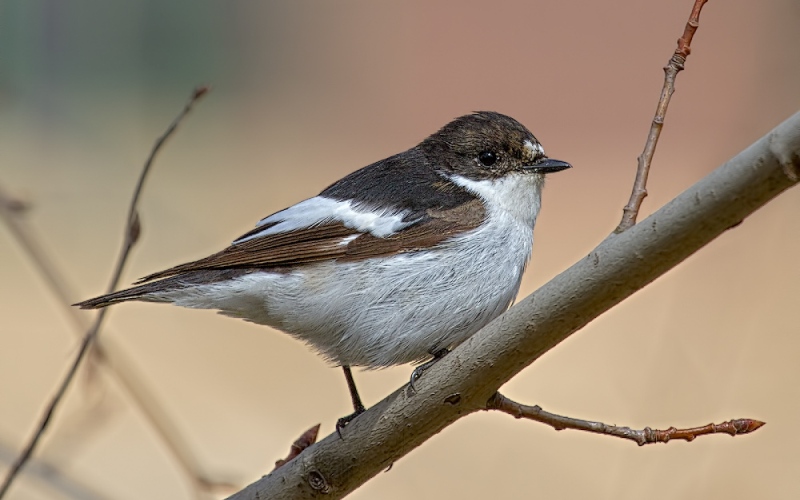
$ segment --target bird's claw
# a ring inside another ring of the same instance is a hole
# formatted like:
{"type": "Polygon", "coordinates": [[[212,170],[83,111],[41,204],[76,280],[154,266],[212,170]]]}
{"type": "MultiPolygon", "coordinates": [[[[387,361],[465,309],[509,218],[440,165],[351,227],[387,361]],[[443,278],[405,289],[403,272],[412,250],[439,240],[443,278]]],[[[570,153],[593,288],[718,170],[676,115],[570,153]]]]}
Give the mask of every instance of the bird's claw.
{"type": "Polygon", "coordinates": [[[413,393],[417,393],[415,383],[420,379],[423,373],[450,352],[449,349],[441,349],[433,353],[433,358],[420,365],[413,370],[409,382],[409,386],[413,393]]]}
{"type": "Polygon", "coordinates": [[[342,429],[344,428],[352,421],[361,414],[367,410],[362,406],[356,408],[355,412],[349,415],[343,417],[338,420],[336,424],[336,431],[340,439],[343,439],[342,433],[342,429]]]}

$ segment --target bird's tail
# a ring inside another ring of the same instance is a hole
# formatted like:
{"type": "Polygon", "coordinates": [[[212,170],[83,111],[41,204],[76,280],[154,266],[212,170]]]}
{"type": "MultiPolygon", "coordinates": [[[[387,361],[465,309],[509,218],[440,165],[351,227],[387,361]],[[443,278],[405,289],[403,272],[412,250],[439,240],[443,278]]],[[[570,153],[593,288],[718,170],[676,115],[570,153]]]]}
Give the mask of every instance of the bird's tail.
{"type": "Polygon", "coordinates": [[[140,285],[103,295],[80,302],[72,305],[85,309],[97,309],[106,307],[117,303],[134,300],[154,302],[162,302],[169,301],[163,298],[159,299],[157,293],[169,289],[173,289],[181,287],[181,282],[175,283],[175,279],[167,279],[140,285]],[[166,283],[170,281],[174,283],[166,283]]]}
{"type": "MultiPolygon", "coordinates": [[[[228,269],[209,269],[186,272],[136,285],[127,289],[103,295],[74,304],[82,309],[97,309],[106,307],[117,303],[129,301],[164,302],[174,302],[176,295],[171,292],[179,292],[184,289],[211,284],[235,278],[259,270],[247,268],[232,268],[228,269]]],[[[147,276],[144,280],[153,279],[147,276]]]]}

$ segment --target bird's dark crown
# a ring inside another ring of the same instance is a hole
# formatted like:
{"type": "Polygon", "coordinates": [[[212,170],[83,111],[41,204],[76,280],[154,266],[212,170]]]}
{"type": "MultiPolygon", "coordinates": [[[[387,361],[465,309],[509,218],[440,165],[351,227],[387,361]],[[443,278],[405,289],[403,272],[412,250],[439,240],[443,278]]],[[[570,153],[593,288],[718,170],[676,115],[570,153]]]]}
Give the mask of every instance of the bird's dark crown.
{"type": "Polygon", "coordinates": [[[512,171],[521,170],[522,166],[531,164],[544,157],[544,153],[539,142],[528,129],[511,117],[495,112],[482,111],[456,118],[423,141],[419,146],[433,164],[451,172],[465,174],[475,178],[490,178],[503,176],[512,171]]]}

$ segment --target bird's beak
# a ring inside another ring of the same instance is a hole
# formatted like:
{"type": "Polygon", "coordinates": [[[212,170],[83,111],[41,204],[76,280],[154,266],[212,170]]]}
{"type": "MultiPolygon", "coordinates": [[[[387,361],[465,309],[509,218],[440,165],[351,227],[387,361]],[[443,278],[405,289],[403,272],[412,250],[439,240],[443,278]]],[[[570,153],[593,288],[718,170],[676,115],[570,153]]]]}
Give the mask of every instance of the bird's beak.
{"type": "Polygon", "coordinates": [[[530,165],[526,165],[522,167],[526,171],[545,174],[546,173],[552,173],[564,170],[572,167],[572,165],[566,162],[559,160],[547,158],[544,158],[530,165]]]}

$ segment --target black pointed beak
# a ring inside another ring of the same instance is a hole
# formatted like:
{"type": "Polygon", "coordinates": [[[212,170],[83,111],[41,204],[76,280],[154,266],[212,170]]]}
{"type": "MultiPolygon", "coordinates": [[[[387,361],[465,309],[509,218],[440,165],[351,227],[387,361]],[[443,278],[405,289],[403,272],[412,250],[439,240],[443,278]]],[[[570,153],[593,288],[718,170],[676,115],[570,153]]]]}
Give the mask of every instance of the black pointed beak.
{"type": "Polygon", "coordinates": [[[572,165],[566,162],[559,160],[547,158],[544,158],[530,165],[523,166],[522,168],[527,171],[538,173],[552,173],[564,170],[572,167],[572,165]]]}

